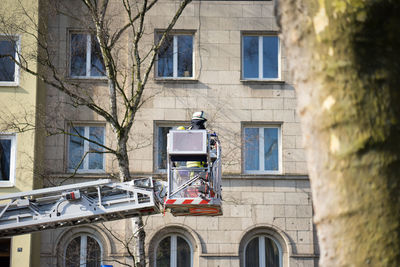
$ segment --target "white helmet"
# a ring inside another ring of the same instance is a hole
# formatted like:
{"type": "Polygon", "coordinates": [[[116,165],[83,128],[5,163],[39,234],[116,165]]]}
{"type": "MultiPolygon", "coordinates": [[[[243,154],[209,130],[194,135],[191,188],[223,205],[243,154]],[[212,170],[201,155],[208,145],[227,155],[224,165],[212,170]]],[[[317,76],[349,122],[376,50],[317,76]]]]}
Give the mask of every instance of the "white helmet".
{"type": "Polygon", "coordinates": [[[206,118],[204,116],[204,112],[202,111],[197,111],[199,112],[194,112],[192,116],[192,120],[206,120],[206,118]]]}

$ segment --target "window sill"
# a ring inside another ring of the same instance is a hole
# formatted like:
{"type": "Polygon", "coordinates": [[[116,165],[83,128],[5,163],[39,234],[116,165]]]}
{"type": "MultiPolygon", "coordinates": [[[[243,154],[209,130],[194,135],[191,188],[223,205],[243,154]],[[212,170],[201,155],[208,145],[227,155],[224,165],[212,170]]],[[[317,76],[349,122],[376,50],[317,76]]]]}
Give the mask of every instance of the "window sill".
{"type": "Polygon", "coordinates": [[[154,78],[155,83],[156,82],[163,83],[197,83],[198,81],[197,79],[193,78],[154,78]]]}
{"type": "Polygon", "coordinates": [[[0,188],[10,188],[15,186],[16,185],[12,182],[8,182],[2,181],[0,183],[0,188]]]}
{"type": "Polygon", "coordinates": [[[264,179],[269,180],[267,179],[274,180],[309,180],[309,176],[305,174],[240,174],[234,175],[236,174],[226,174],[228,175],[223,175],[222,179],[264,179]]]}
{"type": "Polygon", "coordinates": [[[281,85],[285,84],[285,81],[283,80],[265,80],[249,79],[242,79],[239,81],[243,83],[254,84],[268,84],[272,85],[276,84],[281,85]]]}
{"type": "Polygon", "coordinates": [[[84,82],[107,82],[108,80],[108,78],[106,77],[67,77],[68,82],[69,81],[84,82]]]}
{"type": "Polygon", "coordinates": [[[19,83],[17,82],[1,82],[0,80],[0,87],[18,87],[19,85],[19,83]]]}
{"type": "MultiPolygon", "coordinates": [[[[105,174],[105,170],[78,170],[76,173],[76,175],[94,175],[105,174]]],[[[68,169],[67,174],[73,175],[71,174],[74,174],[74,170],[69,170],[68,169]]]]}

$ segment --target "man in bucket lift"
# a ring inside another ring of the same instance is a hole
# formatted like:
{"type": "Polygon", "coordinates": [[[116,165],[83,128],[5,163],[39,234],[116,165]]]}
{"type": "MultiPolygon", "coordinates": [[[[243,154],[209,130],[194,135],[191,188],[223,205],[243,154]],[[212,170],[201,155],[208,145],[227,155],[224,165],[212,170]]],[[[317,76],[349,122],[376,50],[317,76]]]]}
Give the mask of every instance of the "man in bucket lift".
{"type": "MultiPolygon", "coordinates": [[[[184,181],[182,180],[187,180],[193,178],[196,174],[202,176],[202,180],[201,184],[193,185],[186,189],[181,192],[183,194],[188,197],[197,197],[200,193],[207,194],[207,188],[208,186],[206,182],[207,178],[204,175],[204,173],[194,170],[197,168],[202,168],[206,166],[206,162],[200,161],[186,161],[186,167],[195,169],[189,173],[185,175],[185,171],[179,171],[179,180],[184,181]]],[[[205,123],[208,120],[204,116],[203,110],[198,112],[194,112],[191,120],[191,124],[188,128],[188,130],[206,130],[205,123]]],[[[185,127],[181,126],[176,129],[179,130],[185,130],[185,127]]],[[[182,167],[183,161],[178,163],[182,167]]]]}

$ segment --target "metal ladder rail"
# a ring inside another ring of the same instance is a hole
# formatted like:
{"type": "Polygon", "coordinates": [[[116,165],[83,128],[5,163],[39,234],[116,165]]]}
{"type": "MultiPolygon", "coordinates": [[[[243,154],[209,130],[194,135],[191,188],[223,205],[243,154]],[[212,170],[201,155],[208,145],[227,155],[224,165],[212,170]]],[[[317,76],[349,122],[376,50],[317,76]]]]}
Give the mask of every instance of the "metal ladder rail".
{"type": "Polygon", "coordinates": [[[64,186],[34,190],[29,192],[17,193],[1,196],[1,201],[9,200],[8,204],[0,205],[0,237],[33,232],[43,230],[103,221],[115,220],[137,216],[141,214],[145,215],[159,213],[160,211],[160,203],[154,196],[153,183],[151,177],[150,180],[150,186],[144,187],[137,186],[134,181],[119,183],[112,183],[111,180],[101,180],[97,181],[64,186]],[[75,199],[71,198],[71,191],[79,195],[75,199]]]}

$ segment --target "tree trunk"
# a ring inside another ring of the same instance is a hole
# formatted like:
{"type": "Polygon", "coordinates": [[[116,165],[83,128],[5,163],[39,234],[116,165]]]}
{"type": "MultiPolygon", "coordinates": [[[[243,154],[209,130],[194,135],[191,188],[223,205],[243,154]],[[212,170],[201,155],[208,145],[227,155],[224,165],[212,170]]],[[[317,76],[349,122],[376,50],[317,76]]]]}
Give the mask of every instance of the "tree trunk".
{"type": "Polygon", "coordinates": [[[346,1],[296,0],[282,0],[278,9],[289,65],[294,74],[294,81],[298,96],[298,109],[301,119],[313,196],[316,223],[321,253],[320,266],[400,266],[400,77],[400,5],[399,1],[383,0],[369,1],[353,0],[346,1]]]}
{"type": "Polygon", "coordinates": [[[145,240],[146,234],[144,230],[143,218],[140,214],[138,217],[138,229],[139,227],[138,236],[138,243],[139,261],[139,267],[145,267],[146,265],[146,261],[145,244],[145,240]]]}
{"type": "Polygon", "coordinates": [[[129,160],[128,156],[127,147],[127,137],[123,138],[117,135],[118,141],[118,145],[116,157],[117,157],[119,172],[120,181],[123,182],[130,180],[129,160]]]}

